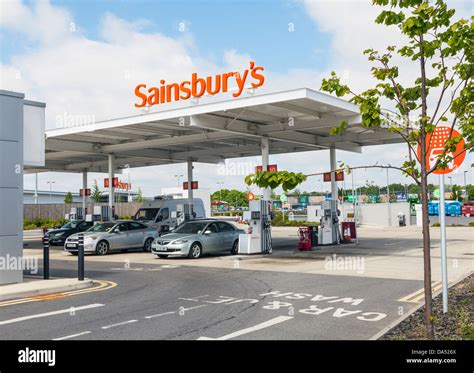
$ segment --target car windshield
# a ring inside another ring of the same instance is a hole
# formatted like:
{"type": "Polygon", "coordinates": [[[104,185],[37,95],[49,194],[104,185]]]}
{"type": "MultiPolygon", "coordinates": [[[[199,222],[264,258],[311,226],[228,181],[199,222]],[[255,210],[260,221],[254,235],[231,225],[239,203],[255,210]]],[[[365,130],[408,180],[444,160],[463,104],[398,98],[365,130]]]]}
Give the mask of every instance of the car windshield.
{"type": "Polygon", "coordinates": [[[188,222],[183,224],[174,230],[173,233],[188,234],[197,234],[203,231],[203,230],[206,226],[209,223],[205,222],[188,222]]]}
{"type": "Polygon", "coordinates": [[[80,221],[69,221],[69,222],[65,224],[60,228],[65,229],[73,229],[77,227],[80,223],[80,221]]]}
{"type": "Polygon", "coordinates": [[[136,220],[154,220],[157,214],[158,214],[159,208],[140,208],[133,218],[136,220]]]}
{"type": "Polygon", "coordinates": [[[106,222],[108,223],[103,223],[97,224],[86,230],[89,232],[110,232],[111,230],[116,224],[114,223],[106,222]]]}

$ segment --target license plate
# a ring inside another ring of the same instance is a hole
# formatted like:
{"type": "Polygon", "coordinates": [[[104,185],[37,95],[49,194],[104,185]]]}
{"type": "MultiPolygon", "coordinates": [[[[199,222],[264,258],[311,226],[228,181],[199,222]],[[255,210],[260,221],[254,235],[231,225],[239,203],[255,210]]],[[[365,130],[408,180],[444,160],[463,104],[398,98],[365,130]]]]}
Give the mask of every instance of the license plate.
{"type": "Polygon", "coordinates": [[[77,248],[77,245],[75,244],[67,244],[66,247],[69,248],[77,248]]]}
{"type": "Polygon", "coordinates": [[[168,248],[166,247],[160,247],[156,250],[159,251],[168,251],[168,248]]]}

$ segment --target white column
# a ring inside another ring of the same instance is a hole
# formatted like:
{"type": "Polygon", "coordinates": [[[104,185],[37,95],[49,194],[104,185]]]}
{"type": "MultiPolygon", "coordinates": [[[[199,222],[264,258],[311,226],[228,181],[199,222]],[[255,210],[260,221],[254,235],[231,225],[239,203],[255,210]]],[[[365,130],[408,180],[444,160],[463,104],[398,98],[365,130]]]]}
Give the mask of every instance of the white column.
{"type": "Polygon", "coordinates": [[[447,264],[447,258],[446,235],[445,210],[445,199],[444,174],[439,175],[439,176],[439,189],[440,193],[439,206],[440,237],[441,241],[441,266],[442,288],[442,293],[443,313],[448,313],[448,287],[447,264]]]}
{"type": "Polygon", "coordinates": [[[188,160],[187,163],[187,171],[188,191],[188,197],[189,205],[192,205],[193,201],[193,191],[192,187],[193,175],[193,162],[192,160],[188,160]]]}
{"type": "Polygon", "coordinates": [[[336,178],[335,172],[337,168],[336,159],[336,150],[334,146],[330,146],[330,160],[331,180],[331,199],[336,200],[338,199],[338,192],[336,178]]]}
{"type": "Polygon", "coordinates": [[[39,174],[35,173],[35,183],[34,200],[34,204],[38,204],[38,175],[39,174]]]}
{"type": "Polygon", "coordinates": [[[86,198],[87,181],[87,171],[83,171],[82,176],[82,188],[83,192],[82,199],[83,217],[85,220],[86,211],[87,202],[86,204],[87,196],[86,198]]]}
{"type": "MultiPolygon", "coordinates": [[[[268,137],[262,137],[261,140],[262,160],[262,171],[266,171],[269,164],[269,141],[268,137]]],[[[271,189],[267,188],[263,190],[263,199],[268,201],[269,199],[270,201],[270,190],[271,189]]]]}
{"type": "Polygon", "coordinates": [[[113,185],[114,171],[114,163],[115,157],[113,154],[109,154],[108,157],[108,163],[109,183],[109,213],[110,219],[113,220],[112,211],[113,211],[114,201],[114,189],[113,185]]]}
{"type": "Polygon", "coordinates": [[[388,220],[388,225],[390,226],[392,225],[391,212],[390,196],[389,183],[389,170],[387,167],[386,171],[387,187],[386,185],[387,193],[387,202],[388,220]]]}

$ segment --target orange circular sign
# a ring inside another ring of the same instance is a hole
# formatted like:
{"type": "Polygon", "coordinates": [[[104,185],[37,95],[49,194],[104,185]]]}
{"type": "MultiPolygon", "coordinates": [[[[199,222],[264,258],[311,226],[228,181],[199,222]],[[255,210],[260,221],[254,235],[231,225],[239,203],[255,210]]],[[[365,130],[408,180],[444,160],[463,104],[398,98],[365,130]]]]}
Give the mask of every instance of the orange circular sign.
{"type": "MultiPolygon", "coordinates": [[[[426,166],[427,170],[431,169],[437,161],[439,156],[444,153],[444,145],[447,140],[453,137],[462,136],[459,132],[453,129],[451,133],[451,127],[443,126],[438,126],[432,134],[426,134],[426,143],[428,147],[426,157],[426,166]]],[[[438,169],[433,171],[434,174],[448,174],[460,167],[465,158],[465,153],[464,149],[465,143],[463,138],[457,145],[455,152],[449,153],[453,158],[447,165],[446,169],[438,169]]],[[[421,148],[418,144],[417,152],[419,160],[421,158],[421,148]]]]}
{"type": "Polygon", "coordinates": [[[253,200],[255,199],[255,195],[251,192],[250,191],[247,195],[249,201],[253,200]]]}

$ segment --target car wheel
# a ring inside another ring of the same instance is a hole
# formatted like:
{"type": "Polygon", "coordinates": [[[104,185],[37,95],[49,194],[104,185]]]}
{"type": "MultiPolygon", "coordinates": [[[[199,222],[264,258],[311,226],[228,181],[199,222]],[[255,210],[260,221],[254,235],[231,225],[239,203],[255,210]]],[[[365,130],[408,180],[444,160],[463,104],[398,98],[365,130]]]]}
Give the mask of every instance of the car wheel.
{"type": "Polygon", "coordinates": [[[158,256],[160,259],[164,259],[168,258],[168,255],[158,254],[158,256]]]}
{"type": "Polygon", "coordinates": [[[239,242],[238,240],[235,240],[233,246],[231,250],[231,254],[233,255],[237,255],[238,254],[238,250],[239,242]]]}
{"type": "Polygon", "coordinates": [[[96,247],[96,254],[99,255],[106,255],[109,251],[109,246],[108,242],[103,240],[98,243],[96,247]]]}
{"type": "Polygon", "coordinates": [[[147,252],[151,252],[151,246],[154,240],[153,238],[147,238],[145,242],[143,247],[143,251],[147,252]]]}
{"type": "Polygon", "coordinates": [[[188,257],[192,259],[197,259],[201,257],[202,253],[202,248],[200,244],[196,242],[192,244],[190,249],[189,252],[188,257]]]}

